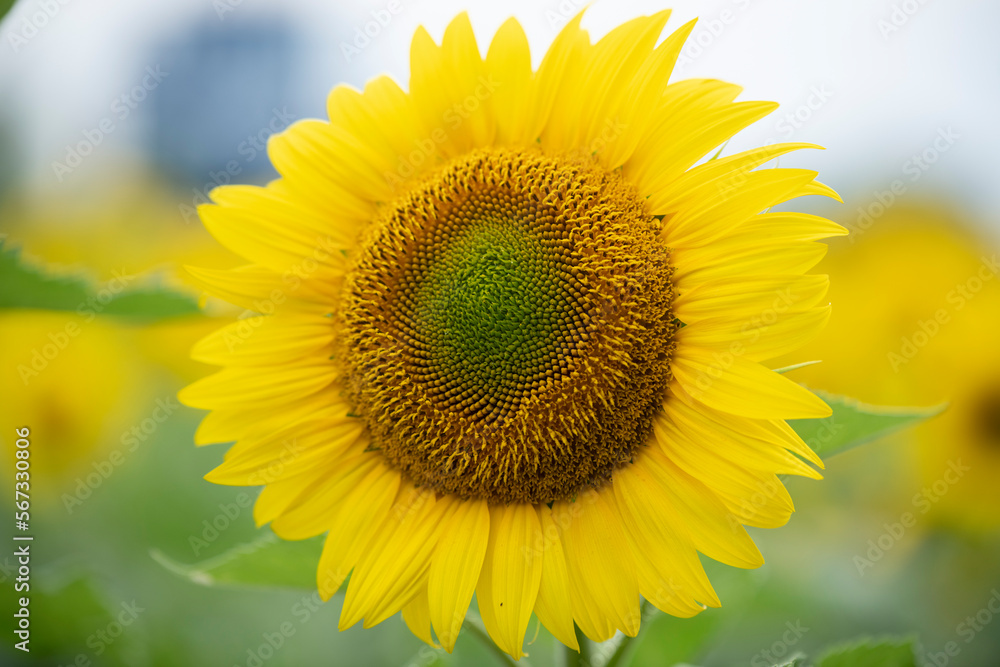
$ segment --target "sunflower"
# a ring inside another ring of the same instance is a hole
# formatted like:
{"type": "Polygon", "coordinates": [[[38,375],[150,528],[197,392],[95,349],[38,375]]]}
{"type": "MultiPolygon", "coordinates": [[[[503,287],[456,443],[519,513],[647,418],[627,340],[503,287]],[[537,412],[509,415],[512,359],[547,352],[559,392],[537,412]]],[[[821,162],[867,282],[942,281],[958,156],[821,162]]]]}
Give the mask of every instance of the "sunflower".
{"type": "MultiPolygon", "coordinates": [[[[837,312],[827,329],[802,352],[825,361],[797,372],[800,378],[815,387],[848,394],[874,403],[909,405],[950,403],[944,414],[906,434],[893,461],[909,461],[910,466],[895,465],[897,479],[888,499],[895,505],[902,497],[922,519],[921,526],[945,526],[975,533],[989,532],[1000,526],[1000,487],[995,483],[1000,472],[1000,350],[995,343],[1000,324],[1000,264],[998,248],[972,232],[966,216],[931,202],[909,205],[898,204],[850,244],[836,247],[822,265],[834,278],[834,298],[851,303],[853,308],[837,312]],[[866,333],[862,342],[854,335],[862,326],[866,333]],[[858,368],[868,369],[864,375],[849,371],[858,368]],[[912,467],[912,474],[897,474],[912,467]]],[[[877,479],[877,487],[884,488],[885,478],[877,479]]]]}
{"type": "Polygon", "coordinates": [[[695,164],[741,129],[775,109],[770,102],[734,102],[741,89],[716,80],[667,81],[693,21],[657,44],[669,12],[628,21],[592,45],[577,16],[559,34],[535,72],[521,25],[511,18],[499,29],[483,59],[465,13],[450,23],[439,46],[422,27],[412,41],[409,91],[380,76],[358,91],[341,85],[328,98],[329,121],[305,120],[272,138],[267,150],[281,178],[264,187],[220,186],[199,213],[214,237],[253,263],[235,271],[191,270],[208,292],[258,313],[205,338],[192,352],[197,359],[226,367],[181,392],[185,404],[210,410],[196,434],[198,443],[236,442],[207,480],[230,485],[263,485],[254,518],[288,540],[328,534],[318,568],[318,592],[328,599],[350,575],[339,626],[374,625],[398,613],[421,640],[452,650],[474,593],[487,632],[500,648],[518,660],[532,612],[563,644],[578,648],[574,625],[595,642],[639,632],[640,596],[669,614],[687,618],[719,602],[697,554],[750,569],[764,562],[743,526],[782,526],[794,508],[777,474],[817,477],[820,460],[782,420],[828,416],[831,410],[812,393],[760,363],[797,346],[822,328],[829,315],[826,276],[804,275],[826,252],[815,240],[846,231],[823,217],[765,210],[802,195],[837,196],[809,170],[756,168],[805,144],[781,144],[695,164]]]}
{"type": "Polygon", "coordinates": [[[71,513],[83,498],[90,497],[84,480],[95,472],[95,465],[108,459],[115,447],[124,450],[118,438],[144,416],[141,361],[129,346],[130,336],[124,328],[99,318],[90,321],[67,312],[17,309],[0,311],[0,392],[5,398],[0,404],[0,416],[5,454],[13,459],[15,450],[15,429],[29,426],[34,438],[47,444],[31,451],[31,465],[39,481],[33,485],[35,499],[71,513]],[[80,385],[80,378],[89,378],[86,392],[80,385]]]}

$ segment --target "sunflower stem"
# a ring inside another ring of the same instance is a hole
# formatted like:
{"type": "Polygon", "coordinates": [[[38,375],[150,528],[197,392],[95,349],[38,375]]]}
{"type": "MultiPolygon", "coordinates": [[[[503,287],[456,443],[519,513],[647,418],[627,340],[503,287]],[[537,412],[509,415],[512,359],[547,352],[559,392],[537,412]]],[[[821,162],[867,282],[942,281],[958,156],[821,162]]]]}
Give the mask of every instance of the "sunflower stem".
{"type": "Polygon", "coordinates": [[[625,636],[616,648],[614,652],[603,666],[604,667],[613,667],[619,663],[634,638],[633,637],[625,636]]]}
{"type": "Polygon", "coordinates": [[[575,634],[580,651],[577,651],[565,645],[563,653],[564,657],[563,663],[565,667],[592,667],[592,662],[591,647],[587,639],[579,627],[575,625],[575,634]]]}
{"type": "Polygon", "coordinates": [[[512,658],[496,645],[477,619],[470,618],[466,618],[464,625],[465,629],[474,637],[491,653],[504,665],[508,667],[514,667],[518,664],[512,658]]]}
{"type": "Polygon", "coordinates": [[[616,667],[626,654],[633,641],[638,639],[648,625],[648,619],[651,615],[652,609],[647,600],[643,599],[641,604],[640,611],[641,622],[637,633],[635,637],[624,636],[609,659],[604,663],[602,667],[616,667]]]}

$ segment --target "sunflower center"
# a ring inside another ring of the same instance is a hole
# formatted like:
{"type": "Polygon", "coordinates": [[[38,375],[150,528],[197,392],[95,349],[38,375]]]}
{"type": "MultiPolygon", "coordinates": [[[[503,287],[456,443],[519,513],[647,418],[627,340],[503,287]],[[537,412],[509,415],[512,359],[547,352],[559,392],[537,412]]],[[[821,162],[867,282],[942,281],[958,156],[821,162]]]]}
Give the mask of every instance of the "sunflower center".
{"type": "Polygon", "coordinates": [[[576,344],[585,333],[583,325],[584,305],[578,297],[568,263],[562,254],[562,241],[544,230],[548,223],[516,218],[522,212],[504,202],[466,200],[444,223],[441,235],[432,237],[404,277],[404,295],[412,300],[413,307],[403,325],[412,338],[411,373],[445,406],[469,417],[492,421],[517,410],[525,398],[537,392],[554,371],[566,365],[575,355],[576,344]]]}
{"type": "Polygon", "coordinates": [[[670,378],[669,362],[674,328],[668,251],[659,240],[660,226],[618,175],[606,173],[591,162],[525,152],[481,150],[453,161],[383,210],[374,222],[348,280],[342,348],[351,395],[384,457],[416,482],[439,491],[498,502],[552,502],[605,482],[646,439],[670,378]]]}

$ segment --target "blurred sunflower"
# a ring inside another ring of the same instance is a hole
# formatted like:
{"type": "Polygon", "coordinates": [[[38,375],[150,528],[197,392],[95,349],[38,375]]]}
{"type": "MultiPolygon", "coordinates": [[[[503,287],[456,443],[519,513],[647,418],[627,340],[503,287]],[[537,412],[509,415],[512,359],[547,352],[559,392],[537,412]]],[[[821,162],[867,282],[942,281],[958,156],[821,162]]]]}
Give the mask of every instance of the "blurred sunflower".
{"type": "Polygon", "coordinates": [[[763,559],[742,526],[784,525],[794,506],[776,474],[820,475],[805,462],[822,463],[782,420],[830,415],[821,399],[760,363],[795,347],[824,327],[827,277],[804,275],[826,252],[819,239],[847,232],[824,218],[794,213],[759,212],[801,195],[837,196],[808,170],[755,168],[804,144],[778,144],[693,166],[713,149],[777,105],[734,101],[741,89],[715,80],[667,81],[692,22],[657,44],[669,12],[629,21],[592,45],[577,16],[560,34],[534,73],[525,34],[513,18],[502,26],[482,59],[466,14],[452,21],[439,47],[421,27],[413,38],[409,92],[382,76],[359,91],[340,86],[329,95],[329,121],[302,121],[271,140],[268,152],[282,178],[264,187],[219,187],[199,213],[213,236],[253,263],[235,271],[190,270],[208,292],[261,314],[226,327],[194,347],[195,359],[228,367],[187,387],[179,396],[189,406],[211,409],[195,436],[199,444],[237,441],[208,479],[223,484],[264,485],[254,515],[288,540],[328,533],[318,570],[319,593],[328,599],[352,571],[339,626],[374,625],[399,612],[416,636],[452,650],[474,592],[488,634],[517,660],[532,611],[562,643],[577,648],[574,623],[595,642],[638,631],[640,595],[667,613],[685,617],[720,603],[696,554],[748,569],[763,559]]]}
{"type": "MultiPolygon", "coordinates": [[[[37,475],[34,487],[37,499],[60,500],[67,510],[73,510],[73,492],[114,453],[129,452],[127,430],[146,417],[161,395],[153,391],[161,368],[174,375],[173,388],[204,374],[206,367],[189,360],[190,345],[219,326],[219,320],[197,314],[148,323],[108,315],[93,304],[81,303],[78,309],[62,311],[20,309],[0,311],[0,396],[0,422],[9,451],[13,451],[15,439],[8,437],[18,425],[30,424],[39,443],[32,455],[37,475]]],[[[115,290],[133,287],[154,277],[156,283],[184,289],[167,260],[171,258],[233,267],[232,256],[201,230],[184,223],[163,185],[132,170],[116,171],[113,184],[89,184],[86,188],[31,202],[29,215],[9,210],[8,245],[23,248],[26,262],[40,272],[76,278],[115,290]],[[123,183],[121,173],[133,175],[123,183]]]]}
{"type": "Polygon", "coordinates": [[[853,305],[837,312],[827,329],[802,352],[824,362],[795,372],[809,385],[883,404],[951,404],[945,413],[906,435],[918,441],[917,456],[904,453],[915,465],[918,480],[908,477],[896,484],[900,493],[919,489],[913,505],[934,520],[970,530],[990,530],[1000,526],[1000,487],[995,483],[1000,471],[1000,350],[995,343],[1000,326],[1000,253],[968,230],[961,215],[926,202],[918,206],[898,205],[879,218],[877,225],[834,250],[822,265],[834,278],[833,299],[853,305]],[[858,368],[868,369],[864,375],[851,371],[858,368]],[[855,333],[863,329],[866,335],[861,340],[855,333]]]}
{"type": "Polygon", "coordinates": [[[120,397],[141,394],[136,360],[126,341],[126,337],[118,328],[99,319],[87,322],[72,313],[25,310],[11,310],[0,313],[0,392],[5,397],[0,406],[0,425],[7,454],[13,458],[14,444],[13,429],[27,425],[31,427],[36,445],[32,451],[34,498],[53,502],[65,493],[73,493],[73,478],[93,473],[92,465],[105,457],[108,449],[119,444],[119,437],[137,415],[135,400],[123,401],[120,397]],[[80,387],[80,378],[86,378],[87,388],[80,387]]]}

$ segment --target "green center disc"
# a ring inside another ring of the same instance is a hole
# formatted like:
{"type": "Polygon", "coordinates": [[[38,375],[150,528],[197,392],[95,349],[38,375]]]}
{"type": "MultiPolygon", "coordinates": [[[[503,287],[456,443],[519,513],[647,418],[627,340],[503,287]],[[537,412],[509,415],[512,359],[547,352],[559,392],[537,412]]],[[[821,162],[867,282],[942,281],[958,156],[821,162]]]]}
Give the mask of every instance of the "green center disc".
{"type": "Polygon", "coordinates": [[[407,327],[413,337],[414,361],[413,372],[448,405],[458,408],[462,413],[491,421],[518,408],[523,397],[542,384],[564,357],[570,356],[581,336],[584,317],[574,292],[572,276],[562,268],[559,241],[528,232],[520,222],[487,217],[475,219],[471,226],[437,244],[425,255],[426,260],[412,264],[405,283],[414,286],[412,316],[407,327]]]}

